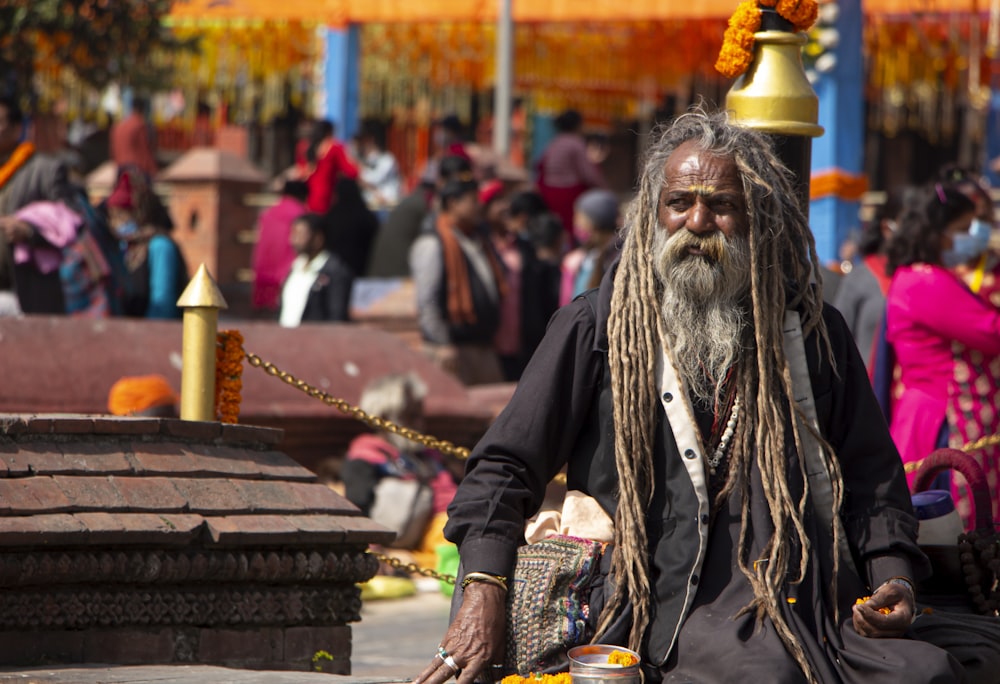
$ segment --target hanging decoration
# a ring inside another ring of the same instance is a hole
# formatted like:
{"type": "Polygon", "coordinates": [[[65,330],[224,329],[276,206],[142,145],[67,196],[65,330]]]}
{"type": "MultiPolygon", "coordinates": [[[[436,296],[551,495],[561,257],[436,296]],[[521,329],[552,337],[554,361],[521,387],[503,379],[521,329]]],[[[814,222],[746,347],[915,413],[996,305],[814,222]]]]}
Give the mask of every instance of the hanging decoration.
{"type": "MultiPolygon", "coordinates": [[[[178,40],[197,44],[194,50],[153,50],[149,58],[150,65],[163,75],[163,80],[154,84],[131,84],[139,90],[175,93],[160,107],[154,106],[152,113],[157,125],[175,119],[185,127],[193,128],[200,103],[205,102],[224,109],[229,120],[237,123],[269,121],[287,110],[289,105],[302,108],[311,89],[313,64],[322,59],[322,48],[314,22],[172,19],[166,22],[178,40]]],[[[80,117],[91,119],[102,117],[101,94],[80,81],[70,70],[61,68],[52,56],[60,47],[60,37],[38,37],[35,77],[38,111],[44,113],[58,109],[70,120],[80,117]]]]}
{"type": "Polygon", "coordinates": [[[753,59],[754,35],[761,27],[761,7],[773,8],[782,17],[792,24],[794,31],[806,31],[815,23],[818,13],[818,4],[816,0],[758,0],[744,0],[737,8],[728,23],[720,53],[715,65],[716,71],[728,78],[736,78],[746,71],[753,59]]]}
{"type": "MultiPolygon", "coordinates": [[[[722,20],[684,21],[581,22],[577,23],[519,23],[514,34],[515,93],[529,100],[535,111],[552,114],[571,107],[583,111],[591,122],[604,122],[635,117],[651,90],[661,94],[689,85],[693,78],[716,78],[708,66],[720,43],[722,20]]],[[[361,31],[361,110],[366,114],[413,118],[419,108],[425,115],[451,111],[468,121],[474,96],[492,88],[495,48],[495,25],[479,23],[450,23],[422,24],[390,23],[363,25],[361,31]]]]}
{"type": "Polygon", "coordinates": [[[989,33],[993,19],[986,26],[978,16],[966,13],[936,14],[925,13],[905,16],[871,16],[865,28],[864,43],[868,73],[869,127],[892,137],[905,130],[915,131],[934,144],[951,142],[959,129],[958,114],[964,111],[967,115],[963,130],[963,144],[979,144],[984,134],[985,111],[991,94],[991,45],[989,33]]]}

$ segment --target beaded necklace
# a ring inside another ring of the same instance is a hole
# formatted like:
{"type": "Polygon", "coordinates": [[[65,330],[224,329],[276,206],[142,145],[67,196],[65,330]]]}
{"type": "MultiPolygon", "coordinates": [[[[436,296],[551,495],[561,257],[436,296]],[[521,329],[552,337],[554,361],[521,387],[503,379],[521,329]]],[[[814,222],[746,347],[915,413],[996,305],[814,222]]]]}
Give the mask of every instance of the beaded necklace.
{"type": "Polygon", "coordinates": [[[724,457],[726,452],[733,437],[738,420],[740,404],[738,396],[734,401],[730,416],[719,442],[712,454],[707,460],[710,471],[713,475],[724,457]]]}

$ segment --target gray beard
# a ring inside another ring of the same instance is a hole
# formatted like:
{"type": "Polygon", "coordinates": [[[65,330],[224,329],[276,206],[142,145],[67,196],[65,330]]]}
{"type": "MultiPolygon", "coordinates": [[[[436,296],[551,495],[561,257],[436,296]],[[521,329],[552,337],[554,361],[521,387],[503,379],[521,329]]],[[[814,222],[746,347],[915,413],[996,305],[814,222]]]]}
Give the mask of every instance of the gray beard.
{"type": "Polygon", "coordinates": [[[749,318],[746,307],[750,282],[750,253],[746,238],[727,239],[719,232],[705,238],[699,238],[683,229],[670,236],[660,227],[654,237],[655,270],[663,289],[661,308],[672,359],[682,381],[698,404],[710,409],[719,401],[729,369],[735,364],[744,348],[743,341],[749,318]],[[711,256],[688,255],[687,248],[697,244],[711,256]]]}

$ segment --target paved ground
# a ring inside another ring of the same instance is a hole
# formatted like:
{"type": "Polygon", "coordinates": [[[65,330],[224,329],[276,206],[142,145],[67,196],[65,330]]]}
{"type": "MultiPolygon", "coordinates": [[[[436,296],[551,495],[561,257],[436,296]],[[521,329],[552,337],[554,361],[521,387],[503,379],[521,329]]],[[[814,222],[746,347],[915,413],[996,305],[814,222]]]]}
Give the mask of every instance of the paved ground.
{"type": "Polygon", "coordinates": [[[0,684],[321,684],[325,682],[339,684],[384,684],[388,682],[408,682],[420,672],[433,656],[447,625],[450,600],[435,591],[401,599],[365,602],[362,611],[362,622],[353,624],[352,676],[338,676],[301,672],[262,672],[203,666],[102,666],[0,670],[0,684]]]}
{"type": "Polygon", "coordinates": [[[417,675],[430,662],[447,627],[451,600],[438,593],[418,594],[410,598],[382,601],[368,601],[363,605],[361,622],[352,624],[352,674],[359,677],[401,677],[408,681],[417,675]]]}

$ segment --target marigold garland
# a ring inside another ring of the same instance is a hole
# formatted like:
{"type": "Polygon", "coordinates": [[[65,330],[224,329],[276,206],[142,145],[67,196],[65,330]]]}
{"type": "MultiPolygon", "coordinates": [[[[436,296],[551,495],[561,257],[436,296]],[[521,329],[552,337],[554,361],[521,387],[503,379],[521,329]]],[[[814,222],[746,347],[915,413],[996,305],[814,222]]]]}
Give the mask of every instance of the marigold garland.
{"type": "Polygon", "coordinates": [[[0,167],[0,187],[3,187],[31,157],[35,151],[35,146],[30,142],[22,142],[18,146],[11,154],[7,161],[0,167]]]}
{"type": "Polygon", "coordinates": [[[241,400],[243,361],[245,354],[243,348],[243,335],[238,331],[234,330],[218,331],[216,349],[215,400],[216,414],[220,422],[234,424],[238,422],[241,400]]]}
{"type": "Polygon", "coordinates": [[[736,78],[748,69],[753,59],[754,35],[761,28],[761,13],[760,6],[773,7],[777,13],[792,24],[795,31],[806,31],[818,18],[818,0],[758,0],[746,0],[741,2],[729,20],[721,50],[715,66],[718,72],[728,78],[736,78]]]}
{"type": "Polygon", "coordinates": [[[531,673],[526,677],[522,677],[516,674],[508,675],[501,680],[501,684],[572,684],[572,678],[568,672],[564,672],[553,674],[539,674],[531,673]]]}

